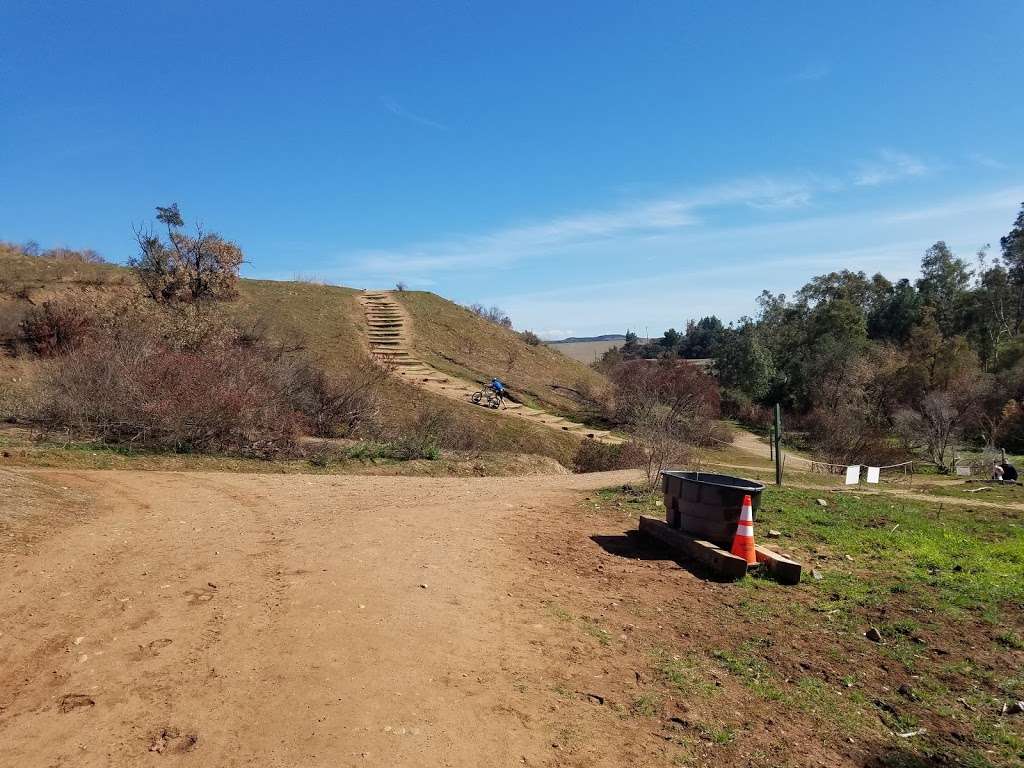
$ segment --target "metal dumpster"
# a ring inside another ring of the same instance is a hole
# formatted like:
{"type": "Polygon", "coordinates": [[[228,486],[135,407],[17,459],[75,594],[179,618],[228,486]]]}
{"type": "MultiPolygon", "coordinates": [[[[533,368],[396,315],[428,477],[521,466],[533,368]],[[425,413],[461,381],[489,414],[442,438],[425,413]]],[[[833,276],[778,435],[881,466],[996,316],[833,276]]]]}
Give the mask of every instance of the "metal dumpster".
{"type": "Polygon", "coordinates": [[[662,471],[662,481],[667,524],[671,527],[726,548],[731,546],[739,519],[744,496],[750,494],[755,521],[764,486],[758,482],[728,475],[701,472],[681,471],[662,471]]]}

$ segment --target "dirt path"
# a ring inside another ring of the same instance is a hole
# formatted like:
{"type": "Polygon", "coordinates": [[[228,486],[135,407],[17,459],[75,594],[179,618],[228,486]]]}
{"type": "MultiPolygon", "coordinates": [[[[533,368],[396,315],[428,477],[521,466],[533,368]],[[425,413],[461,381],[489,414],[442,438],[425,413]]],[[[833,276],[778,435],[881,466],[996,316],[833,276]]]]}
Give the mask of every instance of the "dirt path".
{"type": "MultiPolygon", "coordinates": [[[[799,475],[795,477],[789,476],[785,481],[785,486],[810,490],[835,491],[864,495],[873,495],[884,494],[911,500],[956,506],[1024,511],[1024,503],[1009,501],[988,501],[982,498],[969,498],[932,494],[926,491],[885,483],[879,488],[851,486],[844,485],[840,476],[833,487],[817,483],[809,483],[800,479],[799,475]]],[[[734,437],[732,445],[742,451],[758,458],[768,458],[768,444],[756,435],[740,428],[734,427],[734,437]]],[[[711,462],[705,462],[710,466],[717,466],[737,470],[763,472],[770,468],[738,464],[731,462],[711,462]]],[[[934,478],[928,482],[933,486],[955,486],[962,482],[955,478],[942,479],[934,478]]],[[[786,460],[795,459],[809,465],[813,462],[806,458],[786,452],[786,460]]]]}
{"type": "MultiPolygon", "coordinates": [[[[37,471],[6,473],[0,520],[11,519],[32,492],[39,498],[37,526],[0,527],[0,659],[0,766],[133,766],[155,764],[203,766],[458,766],[547,764],[555,728],[546,698],[523,693],[543,684],[544,667],[534,642],[548,631],[523,611],[522,549],[512,545],[539,512],[573,508],[581,489],[632,480],[632,473],[511,479],[452,479],[37,471]],[[53,515],[66,506],[75,514],[53,515]]],[[[536,593],[525,601],[536,608],[536,593]]]]}
{"type": "MultiPolygon", "coordinates": [[[[404,309],[388,292],[364,292],[359,297],[367,319],[370,350],[375,357],[393,367],[395,374],[413,385],[467,404],[472,395],[481,389],[480,384],[441,372],[418,359],[412,347],[412,323],[404,309]]],[[[521,419],[611,444],[623,443],[622,439],[605,431],[597,430],[541,410],[513,402],[507,402],[505,406],[497,411],[502,415],[521,419]]]]}

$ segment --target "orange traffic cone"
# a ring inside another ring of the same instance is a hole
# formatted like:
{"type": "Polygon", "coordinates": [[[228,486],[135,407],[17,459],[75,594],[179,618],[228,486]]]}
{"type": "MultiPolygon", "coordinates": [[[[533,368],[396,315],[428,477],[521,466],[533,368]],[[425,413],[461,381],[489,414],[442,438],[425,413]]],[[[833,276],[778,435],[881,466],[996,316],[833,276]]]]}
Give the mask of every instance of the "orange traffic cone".
{"type": "Polygon", "coordinates": [[[743,502],[740,518],[730,553],[745,559],[748,565],[757,563],[753,530],[753,520],[751,496],[745,495],[743,502]]]}

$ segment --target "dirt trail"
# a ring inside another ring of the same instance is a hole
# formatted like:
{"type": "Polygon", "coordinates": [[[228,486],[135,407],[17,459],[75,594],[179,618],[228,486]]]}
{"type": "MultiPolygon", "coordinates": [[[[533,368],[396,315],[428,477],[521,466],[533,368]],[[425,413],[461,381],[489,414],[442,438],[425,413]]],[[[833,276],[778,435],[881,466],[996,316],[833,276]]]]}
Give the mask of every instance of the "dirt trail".
{"type": "Polygon", "coordinates": [[[633,480],[633,473],[498,479],[328,477],[146,472],[5,472],[7,504],[0,502],[0,521],[15,513],[21,491],[43,484],[80,512],[64,520],[51,514],[61,503],[39,509],[44,536],[19,549],[2,540],[0,579],[0,766],[136,766],[163,761],[194,766],[457,766],[546,764],[554,726],[545,699],[523,695],[522,684],[545,686],[534,641],[545,634],[521,611],[523,550],[510,545],[539,510],[572,509],[581,489],[633,480]]]}
{"type": "MultiPolygon", "coordinates": [[[[788,477],[785,482],[786,486],[795,488],[826,491],[830,490],[863,495],[876,495],[883,494],[917,501],[967,507],[1024,511],[1024,503],[1009,501],[988,501],[982,498],[970,498],[933,494],[928,493],[926,489],[916,490],[910,487],[883,482],[882,486],[877,488],[871,487],[847,486],[842,482],[842,478],[837,478],[835,488],[817,483],[808,483],[796,478],[788,477]]],[[[768,444],[756,435],[740,428],[734,427],[732,446],[752,456],[763,459],[768,457],[768,444]]],[[[735,470],[766,471],[766,467],[742,465],[731,462],[706,462],[711,466],[725,467],[735,470]]],[[[945,479],[935,478],[929,481],[930,486],[958,486],[962,482],[954,478],[945,479]]],[[[810,466],[811,460],[785,451],[784,456],[788,459],[796,459],[810,466]]]]}
{"type": "MultiPolygon", "coordinates": [[[[474,393],[482,389],[480,384],[441,372],[417,358],[412,347],[412,323],[404,309],[388,292],[364,292],[359,297],[367,319],[370,350],[375,357],[393,367],[397,376],[418,387],[467,404],[474,393]]],[[[622,439],[605,431],[597,430],[541,410],[513,402],[508,402],[497,413],[586,437],[591,437],[601,442],[613,444],[623,443],[622,439]]]]}

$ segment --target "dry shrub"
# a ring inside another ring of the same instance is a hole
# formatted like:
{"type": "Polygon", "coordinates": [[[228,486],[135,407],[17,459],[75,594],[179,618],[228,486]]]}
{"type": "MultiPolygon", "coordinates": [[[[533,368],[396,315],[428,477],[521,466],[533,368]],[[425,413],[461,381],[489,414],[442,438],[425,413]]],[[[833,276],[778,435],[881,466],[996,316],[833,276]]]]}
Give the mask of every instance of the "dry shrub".
{"type": "Polygon", "coordinates": [[[39,255],[43,258],[51,259],[61,261],[73,261],[91,264],[106,264],[107,262],[99,253],[91,249],[76,250],[63,247],[57,247],[41,252],[39,255]]]}
{"type": "Polygon", "coordinates": [[[26,314],[26,309],[21,302],[13,300],[5,300],[0,297],[0,342],[13,353],[17,350],[22,336],[22,323],[26,314]]]}
{"type": "Polygon", "coordinates": [[[469,452],[482,450],[485,446],[484,437],[471,424],[459,419],[453,418],[449,410],[431,410],[418,413],[400,432],[392,436],[391,441],[402,454],[401,458],[436,458],[442,450],[469,452]]]}
{"type": "Polygon", "coordinates": [[[306,432],[330,437],[348,433],[375,415],[377,391],[386,372],[368,363],[345,380],[330,379],[303,356],[300,349],[276,345],[235,330],[220,313],[194,314],[158,310],[151,306],[122,306],[120,311],[98,315],[92,323],[94,331],[68,353],[55,359],[45,382],[37,418],[44,426],[113,442],[181,451],[227,452],[263,456],[296,452],[298,436],[306,432]]]}
{"type": "Polygon", "coordinates": [[[538,346],[542,344],[541,338],[533,332],[529,330],[524,330],[518,333],[520,337],[528,346],[538,346]]]}
{"type": "Polygon", "coordinates": [[[84,339],[93,323],[95,316],[79,303],[72,301],[47,301],[40,306],[29,308],[20,323],[20,342],[34,354],[41,357],[51,357],[69,352],[84,339]]]}
{"type": "Polygon", "coordinates": [[[657,361],[638,360],[622,363],[610,371],[615,393],[610,416],[615,423],[624,428],[642,449],[645,461],[643,465],[649,484],[654,485],[664,468],[689,461],[691,445],[705,445],[711,442],[720,405],[717,382],[686,361],[664,359],[657,361]]]}
{"type": "Polygon", "coordinates": [[[741,423],[755,428],[766,429],[771,425],[773,417],[771,410],[753,401],[742,391],[735,389],[727,389],[722,392],[721,401],[721,407],[722,413],[737,420],[741,423]]]}
{"type": "Polygon", "coordinates": [[[601,443],[592,439],[585,439],[580,444],[573,458],[572,469],[574,473],[585,473],[609,471],[641,467],[646,465],[647,459],[643,447],[634,442],[615,445],[601,443]]]}
{"type": "Polygon", "coordinates": [[[129,264],[149,296],[158,303],[169,305],[186,302],[220,301],[233,298],[237,295],[238,272],[245,256],[239,246],[215,233],[209,233],[196,224],[194,236],[183,232],[184,220],[176,203],[166,207],[157,207],[157,220],[166,226],[167,238],[163,239],[152,229],[137,230],[135,234],[140,253],[131,259],[129,264]]]}
{"type": "Polygon", "coordinates": [[[293,450],[301,428],[301,416],[283,396],[279,371],[263,359],[222,340],[199,352],[175,349],[162,338],[146,333],[122,333],[91,339],[60,360],[49,379],[46,402],[39,415],[44,424],[109,441],[184,451],[225,451],[266,456],[293,450]]]}
{"type": "Polygon", "coordinates": [[[368,359],[354,369],[343,379],[332,378],[317,366],[300,358],[284,368],[288,382],[288,399],[305,418],[305,428],[308,433],[320,437],[338,437],[352,434],[375,422],[381,409],[381,386],[387,374],[386,368],[368,359]]]}

